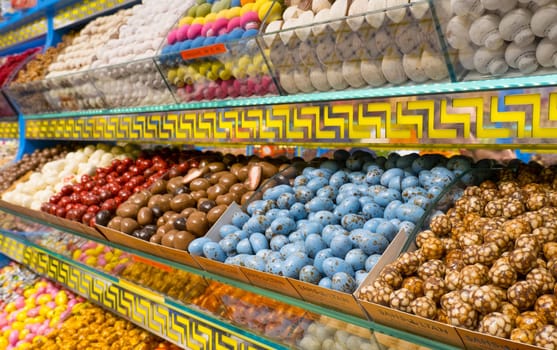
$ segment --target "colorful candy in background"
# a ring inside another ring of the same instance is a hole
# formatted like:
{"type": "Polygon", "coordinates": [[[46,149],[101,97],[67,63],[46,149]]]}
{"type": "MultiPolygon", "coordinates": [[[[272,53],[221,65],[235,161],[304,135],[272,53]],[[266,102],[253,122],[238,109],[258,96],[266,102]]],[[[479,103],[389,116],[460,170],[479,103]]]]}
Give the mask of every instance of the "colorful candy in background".
{"type": "Polygon", "coordinates": [[[31,48],[19,54],[15,54],[7,57],[5,62],[0,66],[0,86],[3,86],[7,81],[9,77],[11,77],[15,70],[19,68],[21,64],[31,56],[41,50],[41,48],[31,48]]]}
{"type": "Polygon", "coordinates": [[[117,274],[126,267],[130,260],[130,255],[118,249],[109,247],[92,241],[89,241],[73,251],[72,256],[73,259],[89,266],[99,268],[108,273],[117,274]]]}
{"type": "Polygon", "coordinates": [[[84,299],[62,289],[53,283],[45,279],[41,279],[32,286],[24,291],[14,291],[14,296],[11,301],[5,304],[0,313],[0,350],[23,349],[28,349],[32,342],[42,339],[49,334],[63,321],[71,314],[73,310],[84,302],[84,299]]]}
{"type": "Polygon", "coordinates": [[[5,305],[16,300],[19,295],[22,294],[25,287],[33,284],[39,277],[29,270],[13,262],[6,266],[0,269],[0,308],[4,308],[5,305]]]}

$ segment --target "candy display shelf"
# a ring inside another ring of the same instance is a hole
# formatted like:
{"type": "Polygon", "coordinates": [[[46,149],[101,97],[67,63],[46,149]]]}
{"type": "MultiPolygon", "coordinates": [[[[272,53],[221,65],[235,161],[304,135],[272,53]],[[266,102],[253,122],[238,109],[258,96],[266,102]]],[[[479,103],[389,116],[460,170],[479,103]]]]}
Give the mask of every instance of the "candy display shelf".
{"type": "Polygon", "coordinates": [[[182,265],[109,242],[92,238],[51,225],[7,208],[1,208],[0,252],[40,274],[60,283],[73,291],[131,321],[149,331],[179,345],[199,349],[229,347],[240,349],[285,349],[299,346],[299,341],[312,323],[321,323],[365,337],[371,343],[381,347],[383,341],[392,337],[433,349],[454,349],[449,346],[424,337],[397,330],[360,318],[207,272],[182,265]],[[265,327],[265,319],[274,320],[270,326],[265,327]]]}

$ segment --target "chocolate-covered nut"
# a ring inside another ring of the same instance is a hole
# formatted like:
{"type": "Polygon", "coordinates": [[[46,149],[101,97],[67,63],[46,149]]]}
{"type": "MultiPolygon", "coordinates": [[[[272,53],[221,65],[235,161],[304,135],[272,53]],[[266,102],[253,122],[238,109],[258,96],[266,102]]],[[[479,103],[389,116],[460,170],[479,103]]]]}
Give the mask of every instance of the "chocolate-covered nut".
{"type": "Polygon", "coordinates": [[[143,226],[151,224],[153,221],[153,213],[151,208],[147,207],[143,207],[138,211],[137,216],[137,221],[139,225],[143,226]]]}
{"type": "Polygon", "coordinates": [[[211,185],[209,181],[209,180],[202,178],[196,178],[198,179],[194,179],[189,185],[189,187],[192,191],[204,191],[208,189],[211,185]]]}
{"type": "Polygon", "coordinates": [[[197,204],[197,209],[202,212],[207,213],[213,208],[216,206],[216,202],[210,199],[204,198],[202,199],[200,199],[197,204]]]}
{"type": "Polygon", "coordinates": [[[475,329],[478,323],[478,314],[476,310],[470,304],[463,302],[458,302],[446,309],[449,324],[454,326],[461,327],[469,329],[475,329]]]}
{"type": "Polygon", "coordinates": [[[425,281],[429,277],[435,277],[444,278],[446,269],[445,264],[440,260],[435,259],[431,260],[425,262],[418,267],[417,274],[419,278],[425,281]]]}
{"type": "Polygon", "coordinates": [[[550,294],[546,294],[539,297],[536,301],[534,307],[535,311],[540,314],[544,316],[547,321],[553,324],[557,316],[557,296],[550,294]]]}
{"type": "Polygon", "coordinates": [[[385,306],[388,306],[390,301],[390,295],[394,290],[389,284],[384,281],[380,280],[375,280],[369,285],[362,287],[359,292],[359,299],[370,302],[385,306]]]}
{"type": "Polygon", "coordinates": [[[444,279],[440,277],[436,276],[430,276],[424,280],[423,291],[424,289],[424,296],[434,301],[434,302],[438,302],[441,296],[445,294],[447,290],[444,279]]]}
{"type": "Polygon", "coordinates": [[[140,207],[142,207],[146,206],[151,195],[148,191],[144,190],[141,191],[136,193],[129,197],[127,202],[130,203],[134,204],[140,207]]]}
{"type": "Polygon", "coordinates": [[[439,303],[441,307],[445,310],[446,310],[454,305],[458,303],[462,303],[463,301],[461,297],[461,293],[458,291],[452,291],[443,295],[440,299],[439,303]]]}
{"type": "Polygon", "coordinates": [[[212,173],[209,177],[209,179],[208,179],[211,185],[213,185],[217,184],[222,176],[226,174],[230,174],[230,172],[226,171],[219,171],[221,172],[212,173]]]}
{"type": "Polygon", "coordinates": [[[438,313],[437,310],[436,303],[430,299],[426,297],[419,297],[412,301],[410,306],[414,314],[418,316],[430,319],[435,319],[438,313]]]}
{"type": "Polygon", "coordinates": [[[384,281],[388,284],[394,289],[396,289],[400,287],[402,283],[403,279],[401,274],[400,273],[394,266],[388,265],[383,268],[379,275],[379,279],[384,281]]]}
{"type": "Polygon", "coordinates": [[[207,219],[210,225],[213,225],[222,215],[222,214],[226,211],[227,207],[226,205],[218,205],[209,210],[207,214],[207,219]]]}
{"type": "Polygon", "coordinates": [[[191,214],[197,211],[197,209],[195,208],[187,208],[183,210],[181,210],[183,211],[179,214],[183,217],[187,219],[191,214]]]}
{"type": "Polygon", "coordinates": [[[166,184],[166,192],[170,193],[171,194],[175,194],[177,189],[182,187],[183,185],[183,177],[181,176],[176,176],[178,177],[174,177],[168,180],[166,184]]]}
{"type": "Polygon", "coordinates": [[[173,247],[177,249],[184,250],[186,250],[192,240],[195,239],[195,236],[189,232],[185,231],[177,231],[174,236],[173,247]]]}
{"type": "Polygon", "coordinates": [[[548,322],[545,318],[544,315],[535,311],[525,311],[520,314],[516,319],[516,327],[522,329],[535,331],[540,328],[548,322]]]}
{"type": "Polygon", "coordinates": [[[126,234],[130,234],[139,227],[139,226],[136,220],[129,218],[123,218],[120,225],[120,231],[126,233],[126,234]]]}
{"type": "Polygon", "coordinates": [[[130,203],[124,203],[118,207],[116,211],[116,215],[121,217],[124,218],[136,218],[139,210],[140,208],[138,205],[130,203]]]}
{"type": "Polygon", "coordinates": [[[460,235],[458,240],[459,244],[462,248],[470,246],[475,246],[483,244],[483,235],[482,235],[478,232],[465,232],[464,234],[460,235]]]}
{"type": "Polygon", "coordinates": [[[262,176],[265,178],[270,178],[274,176],[278,172],[278,168],[272,164],[268,162],[263,161],[256,164],[261,167],[262,171],[262,176]]]}
{"type": "Polygon", "coordinates": [[[218,184],[222,186],[228,190],[229,189],[238,182],[238,180],[236,176],[233,174],[228,172],[226,173],[219,178],[218,184]]]}
{"type": "Polygon", "coordinates": [[[170,207],[173,211],[177,212],[181,212],[183,210],[187,208],[194,207],[195,205],[195,201],[191,195],[189,194],[179,194],[175,196],[174,196],[170,202],[170,207]]]}
{"type": "Polygon", "coordinates": [[[532,236],[536,238],[536,239],[540,244],[553,243],[557,240],[557,227],[537,227],[539,228],[535,228],[532,232],[532,236]]]}
{"type": "Polygon", "coordinates": [[[210,172],[215,173],[223,171],[226,169],[226,165],[224,163],[220,162],[215,162],[207,164],[207,165],[210,171],[210,172]]]}
{"type": "Polygon", "coordinates": [[[161,207],[156,206],[152,206],[151,208],[150,206],[154,219],[157,219],[163,216],[164,212],[159,208],[161,207]]]}
{"type": "Polygon", "coordinates": [[[207,194],[207,198],[211,199],[209,200],[214,200],[219,196],[224,194],[227,193],[227,190],[223,185],[217,184],[210,187],[206,190],[207,194]]]}
{"type": "Polygon", "coordinates": [[[205,213],[198,211],[193,213],[188,217],[186,225],[187,230],[193,234],[197,237],[201,237],[206,233],[209,228],[209,224],[205,213]]]}
{"type": "Polygon", "coordinates": [[[510,220],[506,221],[503,225],[503,231],[508,234],[513,241],[521,235],[523,234],[527,234],[532,232],[532,228],[528,222],[524,220],[519,219],[510,220]]]}
{"type": "Polygon", "coordinates": [[[493,265],[489,271],[489,277],[493,284],[502,288],[508,288],[516,282],[517,278],[517,273],[515,269],[509,264],[507,259],[502,259],[504,260],[499,260],[493,265]]]}
{"type": "Polygon", "coordinates": [[[482,264],[486,266],[490,266],[500,257],[501,250],[495,242],[490,242],[482,244],[478,247],[477,252],[477,262],[482,264]]]}
{"type": "Polygon", "coordinates": [[[444,260],[445,262],[445,266],[447,270],[453,270],[460,271],[465,265],[463,261],[463,251],[459,249],[452,249],[454,250],[447,251],[447,253],[444,260]]]}
{"type": "Polygon", "coordinates": [[[496,199],[489,201],[486,205],[484,211],[486,216],[491,218],[503,216],[503,212],[505,205],[506,200],[504,199],[496,199]]]}
{"type": "Polygon", "coordinates": [[[249,191],[245,193],[244,193],[241,198],[241,205],[245,205],[252,197],[256,193],[253,191],[249,191]]]}
{"type": "Polygon", "coordinates": [[[486,233],[483,237],[484,243],[489,243],[493,242],[494,243],[499,247],[501,251],[504,251],[508,249],[511,243],[511,237],[503,231],[498,229],[494,229],[486,233]]]}
{"type": "Polygon", "coordinates": [[[152,243],[161,244],[161,239],[162,241],[163,234],[159,234],[157,233],[153,235],[152,235],[150,239],[148,240],[152,243]]]}
{"type": "Polygon", "coordinates": [[[168,247],[174,247],[175,234],[179,231],[173,230],[170,231],[164,234],[161,240],[161,244],[168,247]]]}
{"type": "Polygon", "coordinates": [[[162,179],[157,179],[152,185],[149,190],[153,195],[165,193],[167,188],[167,184],[166,180],[162,179]]]}
{"type": "Polygon", "coordinates": [[[513,322],[513,328],[515,324],[515,322],[514,322],[520,313],[520,312],[517,307],[512,304],[508,302],[502,302],[498,311],[508,316],[513,322]]]}
{"type": "Polygon", "coordinates": [[[174,228],[172,224],[170,224],[168,223],[158,227],[156,233],[157,234],[163,235],[167,233],[172,230],[174,230],[174,228]]]}
{"type": "Polygon", "coordinates": [[[121,228],[121,224],[122,218],[118,216],[116,216],[110,220],[107,226],[109,228],[114,230],[121,231],[120,226],[121,228]]]}
{"type": "Polygon", "coordinates": [[[184,217],[180,217],[173,221],[173,226],[176,230],[181,231],[185,231],[186,229],[186,225],[187,219],[184,217]]]}
{"type": "Polygon", "coordinates": [[[523,234],[518,237],[515,241],[514,249],[518,249],[520,248],[525,249],[532,250],[537,256],[541,250],[542,246],[538,241],[535,235],[531,234],[523,234]]]}
{"type": "Polygon", "coordinates": [[[460,288],[460,272],[457,270],[450,270],[446,272],[444,280],[445,280],[445,284],[448,290],[452,291],[456,290],[460,288]]]}
{"type": "Polygon", "coordinates": [[[512,329],[512,320],[508,316],[498,312],[493,312],[484,316],[481,320],[479,324],[478,331],[487,334],[497,337],[506,338],[510,336],[512,329]]]}
{"type": "Polygon", "coordinates": [[[230,193],[234,193],[238,195],[239,196],[241,196],[247,192],[249,192],[248,191],[247,187],[243,184],[239,183],[236,183],[231,186],[229,190],[230,193]]]}
{"type": "Polygon", "coordinates": [[[239,197],[236,194],[232,193],[226,193],[228,194],[220,195],[218,196],[215,201],[217,205],[229,205],[234,202],[238,201],[239,197]]]}
{"type": "Polygon", "coordinates": [[[191,197],[197,202],[202,198],[207,198],[207,194],[206,191],[202,190],[197,190],[199,191],[194,191],[190,193],[191,197]]]}

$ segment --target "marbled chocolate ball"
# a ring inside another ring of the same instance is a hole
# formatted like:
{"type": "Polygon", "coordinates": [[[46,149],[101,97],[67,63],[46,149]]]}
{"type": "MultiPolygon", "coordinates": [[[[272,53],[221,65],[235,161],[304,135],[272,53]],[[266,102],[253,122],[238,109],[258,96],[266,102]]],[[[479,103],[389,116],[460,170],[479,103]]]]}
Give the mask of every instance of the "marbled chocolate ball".
{"type": "Polygon", "coordinates": [[[512,330],[512,323],[511,319],[507,315],[497,312],[493,312],[484,316],[480,321],[478,329],[480,332],[494,336],[504,338],[508,338],[512,330]]]}
{"type": "Polygon", "coordinates": [[[415,299],[415,295],[407,289],[403,288],[396,290],[390,294],[389,299],[390,299],[389,306],[394,309],[405,312],[410,313],[412,312],[411,302],[415,299]]]}
{"type": "Polygon", "coordinates": [[[429,319],[435,319],[438,314],[436,303],[432,300],[426,297],[419,297],[411,302],[412,311],[415,315],[429,319]]]}
{"type": "Polygon", "coordinates": [[[537,296],[536,287],[531,283],[527,281],[519,281],[514,284],[508,288],[507,293],[507,297],[508,301],[518,308],[520,311],[526,310],[531,307],[536,302],[537,296]]]}

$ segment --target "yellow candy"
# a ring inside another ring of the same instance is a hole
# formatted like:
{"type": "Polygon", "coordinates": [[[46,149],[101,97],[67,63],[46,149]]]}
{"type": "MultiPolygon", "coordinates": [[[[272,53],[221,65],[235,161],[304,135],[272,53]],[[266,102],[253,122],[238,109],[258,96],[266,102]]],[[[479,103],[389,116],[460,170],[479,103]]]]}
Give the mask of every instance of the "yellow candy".
{"type": "Polygon", "coordinates": [[[48,313],[50,310],[50,308],[46,305],[42,305],[39,310],[39,315],[43,317],[45,317],[48,313]]]}
{"type": "Polygon", "coordinates": [[[273,1],[266,1],[262,3],[258,6],[256,1],[256,7],[258,7],[258,15],[260,20],[262,21],[265,19],[266,22],[269,23],[276,20],[280,20],[282,16],[282,9],[281,5],[277,2],[273,1]],[[264,17],[268,14],[268,17],[264,17]]]}
{"type": "Polygon", "coordinates": [[[192,22],[191,24],[199,24],[204,25],[206,22],[204,17],[196,17],[192,22]]]}
{"type": "Polygon", "coordinates": [[[27,329],[22,329],[19,334],[19,339],[22,340],[31,332],[27,329]]]}
{"type": "Polygon", "coordinates": [[[2,336],[0,336],[0,350],[1,350],[5,349],[8,345],[9,343],[7,339],[8,338],[6,338],[2,336]]]}
{"type": "Polygon", "coordinates": [[[54,316],[49,324],[52,328],[56,326],[60,321],[60,320],[59,316],[54,316]]]}
{"type": "Polygon", "coordinates": [[[35,284],[35,288],[39,289],[40,288],[46,288],[48,285],[49,284],[45,281],[40,281],[35,284]]]}
{"type": "Polygon", "coordinates": [[[5,307],[4,310],[6,313],[10,313],[16,310],[17,309],[15,303],[13,302],[8,303],[5,307]]]}
{"type": "Polygon", "coordinates": [[[45,321],[45,318],[42,316],[38,316],[33,318],[32,318],[30,322],[34,324],[36,324],[41,323],[45,321]]]}
{"type": "Polygon", "coordinates": [[[63,305],[67,304],[68,300],[68,298],[66,292],[62,290],[58,292],[55,298],[55,301],[57,305],[63,305]]]}
{"type": "MultiPolygon", "coordinates": [[[[36,291],[36,289],[34,288],[29,288],[24,291],[23,295],[26,299],[31,297],[31,295],[33,295],[36,291]]],[[[27,303],[27,300],[26,301],[27,303]]]]}
{"type": "Polygon", "coordinates": [[[51,295],[49,294],[42,294],[37,298],[37,302],[39,305],[43,305],[51,301],[52,299],[51,295]]]}
{"type": "Polygon", "coordinates": [[[66,310],[66,306],[64,305],[59,305],[61,306],[57,306],[54,310],[56,314],[60,314],[64,312],[66,310]]]}
{"type": "Polygon", "coordinates": [[[55,316],[55,312],[54,310],[50,310],[46,313],[45,318],[48,319],[53,319],[55,316]]]}
{"type": "Polygon", "coordinates": [[[241,13],[241,8],[239,7],[234,7],[227,10],[227,19],[231,19],[236,17],[240,17],[241,13]]]}
{"type": "Polygon", "coordinates": [[[97,262],[97,258],[94,256],[90,256],[85,260],[85,264],[91,266],[95,266],[97,262]]]}
{"type": "Polygon", "coordinates": [[[243,15],[248,12],[254,11],[254,9],[255,3],[253,2],[245,4],[241,8],[241,15],[243,15]]]}
{"type": "Polygon", "coordinates": [[[17,321],[24,322],[27,318],[27,312],[28,310],[23,309],[18,315],[17,313],[16,319],[17,321]]]}
{"type": "MultiPolygon", "coordinates": [[[[106,252],[104,258],[105,256],[105,260],[108,262],[112,261],[113,258],[115,258],[115,254],[114,254],[111,252],[106,252]]],[[[174,80],[171,78],[171,74],[176,75],[176,69],[169,69],[168,74],[168,80],[170,81],[174,80]]]]}
{"type": "Polygon", "coordinates": [[[188,17],[181,18],[179,21],[179,26],[182,26],[187,24],[191,24],[193,22],[194,18],[190,16],[186,16],[188,17]]]}
{"type": "Polygon", "coordinates": [[[217,18],[217,14],[215,13],[210,13],[206,16],[205,17],[205,22],[207,23],[214,22],[217,18]]]}
{"type": "Polygon", "coordinates": [[[74,260],[78,260],[82,253],[81,249],[77,249],[72,253],[72,257],[74,260]]]}
{"type": "Polygon", "coordinates": [[[38,335],[34,337],[32,341],[34,344],[45,343],[47,340],[46,336],[38,335]]]}
{"type": "Polygon", "coordinates": [[[27,343],[23,343],[15,349],[20,350],[26,350],[31,349],[31,344],[27,343]]]}
{"type": "Polygon", "coordinates": [[[19,321],[16,321],[11,324],[12,329],[21,331],[22,330],[24,329],[25,325],[24,323],[19,321]]]}

